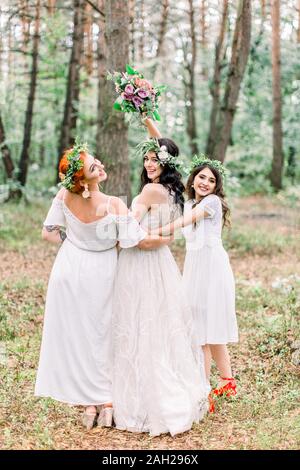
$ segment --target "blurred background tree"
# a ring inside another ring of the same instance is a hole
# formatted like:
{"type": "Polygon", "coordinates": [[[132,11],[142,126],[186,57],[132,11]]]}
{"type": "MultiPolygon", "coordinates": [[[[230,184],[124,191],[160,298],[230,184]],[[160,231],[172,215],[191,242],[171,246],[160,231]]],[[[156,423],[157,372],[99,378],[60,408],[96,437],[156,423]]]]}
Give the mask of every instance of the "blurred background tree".
{"type": "Polygon", "coordinates": [[[106,71],[123,70],[127,62],[133,65],[151,80],[168,85],[168,90],[161,100],[161,133],[176,140],[184,157],[188,161],[194,153],[206,151],[210,157],[223,160],[238,182],[240,193],[265,193],[299,183],[300,117],[300,0],[210,0],[159,0],[131,0],[127,2],[111,0],[7,0],[0,6],[0,143],[1,147],[0,174],[0,191],[7,196],[38,194],[50,197],[56,190],[58,160],[63,150],[71,144],[76,135],[89,142],[91,150],[104,160],[109,172],[109,179],[105,189],[112,193],[129,197],[137,193],[142,163],[134,158],[134,147],[144,136],[143,128],[133,124],[128,125],[128,118],[112,110],[114,91],[111,83],[106,81],[106,71]]]}

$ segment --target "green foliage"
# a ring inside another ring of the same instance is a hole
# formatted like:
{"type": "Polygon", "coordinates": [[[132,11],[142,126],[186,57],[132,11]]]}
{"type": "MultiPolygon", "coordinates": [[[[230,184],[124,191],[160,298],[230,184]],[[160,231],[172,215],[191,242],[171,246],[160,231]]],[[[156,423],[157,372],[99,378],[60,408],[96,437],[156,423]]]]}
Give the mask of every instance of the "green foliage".
{"type": "MultiPolygon", "coordinates": [[[[272,157],[272,86],[270,29],[269,18],[265,18],[263,26],[259,2],[254,2],[251,51],[235,114],[230,145],[227,150],[225,164],[231,171],[232,177],[227,185],[231,194],[272,193],[269,180],[272,157]]],[[[67,82],[68,66],[71,48],[73,10],[66,8],[56,10],[54,15],[43,15],[36,95],[30,153],[30,164],[27,184],[29,193],[35,190],[45,195],[47,188],[52,188],[56,178],[57,152],[60,137],[67,82]],[[39,178],[35,180],[36,174],[35,165],[39,166],[39,178]]],[[[161,96],[160,111],[162,118],[159,126],[163,135],[174,138],[180,149],[183,160],[188,163],[191,159],[190,143],[187,133],[187,113],[190,103],[185,93],[184,81],[189,77],[184,62],[190,52],[190,32],[188,19],[184,10],[179,7],[175,10],[170,9],[164,46],[165,54],[158,59],[154,59],[155,41],[159,22],[151,21],[151,28],[145,32],[145,59],[142,63],[135,57],[130,58],[134,66],[126,69],[133,73],[140,69],[148,79],[166,83],[167,91],[161,96]]],[[[299,138],[300,106],[300,50],[296,43],[292,26],[295,12],[289,1],[282,8],[282,23],[281,50],[282,54],[283,142],[285,159],[284,178],[284,187],[300,184],[300,143],[299,138]]],[[[14,163],[18,165],[22,144],[28,89],[28,71],[31,65],[31,56],[15,54],[10,77],[3,80],[0,95],[1,112],[6,132],[6,142],[10,149],[14,163]]],[[[196,98],[195,102],[197,133],[196,142],[200,153],[205,151],[212,99],[210,92],[213,77],[215,37],[211,37],[206,48],[199,49],[196,71],[196,98]]],[[[76,132],[89,142],[93,151],[96,146],[98,78],[96,72],[90,77],[82,66],[80,91],[79,114],[76,132]]],[[[137,143],[144,139],[145,133],[131,122],[129,132],[129,139],[132,191],[135,194],[139,184],[141,165],[133,156],[133,150],[137,143]]],[[[222,65],[221,97],[224,90],[225,77],[228,71],[228,62],[236,10],[233,4],[229,12],[228,30],[226,36],[226,56],[222,65]]],[[[209,16],[209,21],[220,22],[218,2],[214,0],[209,16]]],[[[0,159],[0,184],[7,184],[3,163],[0,159]]],[[[144,14],[152,12],[152,3],[148,0],[144,2],[144,14]]],[[[157,87],[157,93],[165,92],[164,87],[157,87]]],[[[2,35],[7,34],[6,28],[2,27],[2,35]]],[[[137,28],[136,32],[138,36],[142,32],[137,28]]]]}
{"type": "Polygon", "coordinates": [[[268,176],[271,168],[270,165],[270,160],[266,159],[265,156],[255,154],[255,150],[254,153],[249,152],[249,153],[242,155],[237,160],[231,160],[226,163],[226,167],[230,170],[231,175],[237,179],[239,183],[238,193],[242,195],[273,193],[268,176]]]}
{"type": "Polygon", "coordinates": [[[42,223],[49,208],[51,203],[51,199],[40,200],[36,198],[34,204],[26,202],[26,200],[21,203],[17,203],[12,202],[5,204],[1,203],[0,218],[0,249],[4,249],[15,250],[19,252],[26,252],[32,244],[37,244],[41,237],[41,231],[42,223]]]}

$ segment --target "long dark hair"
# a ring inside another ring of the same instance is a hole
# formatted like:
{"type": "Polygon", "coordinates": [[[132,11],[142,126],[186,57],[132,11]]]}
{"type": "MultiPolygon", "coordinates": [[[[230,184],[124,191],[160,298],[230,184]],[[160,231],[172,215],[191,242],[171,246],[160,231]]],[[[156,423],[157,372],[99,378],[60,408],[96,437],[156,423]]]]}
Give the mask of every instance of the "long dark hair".
{"type": "Polygon", "coordinates": [[[193,170],[188,179],[186,188],[186,192],[188,196],[188,199],[195,199],[195,190],[193,186],[192,186],[195,178],[199,172],[205,168],[207,168],[212,172],[216,179],[216,185],[213,193],[219,197],[221,201],[222,207],[223,227],[226,226],[230,227],[230,210],[225,199],[225,193],[224,193],[222,177],[219,171],[208,163],[203,164],[198,166],[193,170]]]}
{"type": "MultiPolygon", "coordinates": [[[[162,168],[162,172],[159,178],[159,183],[163,185],[166,189],[167,188],[170,194],[174,194],[174,199],[175,203],[179,205],[183,213],[184,201],[184,196],[183,196],[185,189],[184,185],[181,180],[182,176],[180,172],[166,163],[162,168]]],[[[179,151],[178,147],[173,140],[166,138],[159,138],[158,140],[159,146],[166,146],[167,152],[175,157],[179,156],[179,151]]],[[[144,167],[141,176],[141,181],[140,192],[146,184],[151,183],[151,180],[148,178],[146,169],[144,167]]]]}

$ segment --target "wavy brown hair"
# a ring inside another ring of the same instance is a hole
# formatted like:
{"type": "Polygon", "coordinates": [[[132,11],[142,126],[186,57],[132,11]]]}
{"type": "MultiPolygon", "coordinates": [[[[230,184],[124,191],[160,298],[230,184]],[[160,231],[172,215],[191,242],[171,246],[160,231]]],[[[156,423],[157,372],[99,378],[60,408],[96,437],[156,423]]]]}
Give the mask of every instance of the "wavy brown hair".
{"type": "MultiPolygon", "coordinates": [[[[230,210],[225,199],[226,197],[224,192],[223,185],[222,177],[218,170],[212,166],[206,163],[196,167],[189,176],[186,187],[186,192],[189,199],[195,199],[195,191],[192,186],[195,178],[202,169],[208,168],[212,172],[216,179],[216,185],[214,190],[212,194],[216,195],[220,198],[222,206],[222,211],[223,227],[226,226],[230,227],[230,210]]],[[[196,206],[197,202],[193,207],[196,206]]]]}

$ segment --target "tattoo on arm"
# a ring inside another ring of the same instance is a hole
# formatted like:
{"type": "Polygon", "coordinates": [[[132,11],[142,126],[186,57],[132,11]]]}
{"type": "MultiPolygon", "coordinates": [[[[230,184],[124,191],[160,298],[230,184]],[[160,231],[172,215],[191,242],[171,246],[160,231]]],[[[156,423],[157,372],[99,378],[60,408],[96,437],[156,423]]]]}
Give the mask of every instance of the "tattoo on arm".
{"type": "Polygon", "coordinates": [[[66,233],[62,230],[60,228],[59,232],[60,236],[62,242],[67,238],[66,233]]]}
{"type": "Polygon", "coordinates": [[[62,242],[66,239],[66,235],[65,231],[62,230],[60,226],[56,225],[49,225],[45,226],[45,228],[48,232],[52,232],[56,231],[59,235],[62,242]]]}

